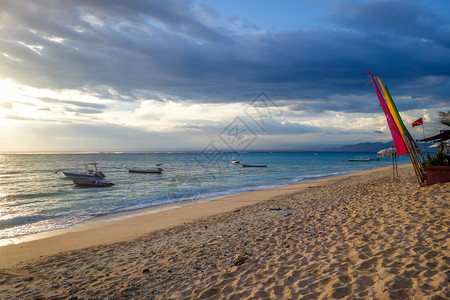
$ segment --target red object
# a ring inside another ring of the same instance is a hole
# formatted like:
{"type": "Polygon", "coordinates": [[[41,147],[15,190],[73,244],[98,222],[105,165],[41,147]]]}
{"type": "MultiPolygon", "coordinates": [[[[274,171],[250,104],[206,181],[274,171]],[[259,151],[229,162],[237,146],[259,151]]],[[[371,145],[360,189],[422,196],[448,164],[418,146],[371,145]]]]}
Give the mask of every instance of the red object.
{"type": "Polygon", "coordinates": [[[423,121],[422,118],[419,118],[419,119],[415,121],[412,123],[412,127],[414,127],[418,126],[423,125],[423,121]]]}
{"type": "Polygon", "coordinates": [[[401,134],[395,122],[393,117],[390,112],[385,100],[382,95],[369,69],[368,71],[375,88],[377,96],[379,100],[381,106],[386,117],[387,123],[391,133],[394,143],[395,147],[397,150],[397,155],[400,156],[408,153],[408,150],[401,134]]]}
{"type": "Polygon", "coordinates": [[[432,166],[424,165],[424,170],[426,174],[426,185],[431,185],[437,183],[441,183],[450,182],[450,166],[432,166]]]}

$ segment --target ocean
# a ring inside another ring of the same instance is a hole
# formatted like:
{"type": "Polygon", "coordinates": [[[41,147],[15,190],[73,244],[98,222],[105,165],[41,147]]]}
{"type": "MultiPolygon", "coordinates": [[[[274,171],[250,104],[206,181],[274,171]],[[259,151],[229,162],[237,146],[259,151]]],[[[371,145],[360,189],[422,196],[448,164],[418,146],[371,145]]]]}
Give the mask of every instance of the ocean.
{"type": "MultiPolygon", "coordinates": [[[[376,154],[360,153],[243,153],[239,154],[218,152],[205,153],[80,153],[24,154],[0,154],[0,246],[5,239],[66,228],[99,216],[170,204],[185,203],[250,191],[284,186],[325,177],[351,173],[386,166],[392,166],[392,158],[383,158],[378,161],[362,162],[349,162],[348,159],[357,156],[368,156],[375,158],[376,154]],[[83,163],[97,162],[99,169],[106,175],[106,179],[114,183],[114,187],[98,188],[86,188],[76,187],[70,179],[64,177],[60,171],[84,171],[83,163]],[[163,174],[151,174],[129,173],[125,167],[145,168],[161,163],[164,170],[163,174]],[[238,164],[231,164],[232,157],[239,159],[241,163],[258,164],[267,164],[267,168],[245,168],[238,164]]],[[[409,163],[407,157],[401,157],[398,164],[409,163]]]]}

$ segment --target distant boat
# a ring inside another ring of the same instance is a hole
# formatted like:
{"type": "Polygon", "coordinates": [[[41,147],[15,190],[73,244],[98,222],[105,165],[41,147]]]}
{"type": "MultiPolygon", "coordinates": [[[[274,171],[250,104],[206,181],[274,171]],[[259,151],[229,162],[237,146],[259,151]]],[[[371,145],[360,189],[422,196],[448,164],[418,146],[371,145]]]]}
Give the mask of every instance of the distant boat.
{"type": "Polygon", "coordinates": [[[79,178],[101,179],[102,179],[106,177],[106,176],[102,171],[98,171],[97,167],[98,163],[86,163],[88,164],[84,164],[85,168],[85,172],[83,173],[74,173],[62,171],[61,173],[66,177],[74,179],[79,178]],[[93,165],[93,169],[89,167],[93,165]]]}
{"type": "Polygon", "coordinates": [[[95,179],[87,178],[76,178],[72,180],[74,181],[73,182],[76,186],[85,187],[109,187],[114,186],[114,183],[107,181],[99,181],[95,179]]]}
{"type": "Polygon", "coordinates": [[[349,158],[348,161],[357,162],[368,162],[378,160],[381,158],[371,158],[367,156],[358,156],[354,158],[349,158]]]}
{"type": "Polygon", "coordinates": [[[234,156],[231,161],[231,163],[238,164],[240,163],[240,161],[235,159],[234,156]]]}
{"type": "Polygon", "coordinates": [[[128,169],[128,172],[133,173],[162,173],[163,171],[164,170],[160,168],[152,169],[139,169],[125,168],[128,169]]]}
{"type": "Polygon", "coordinates": [[[125,168],[131,173],[162,173],[164,170],[158,166],[160,166],[163,164],[156,164],[157,168],[139,169],[141,168],[125,168]]]}
{"type": "Polygon", "coordinates": [[[267,165],[265,164],[240,164],[244,167],[267,167],[267,165]]]}

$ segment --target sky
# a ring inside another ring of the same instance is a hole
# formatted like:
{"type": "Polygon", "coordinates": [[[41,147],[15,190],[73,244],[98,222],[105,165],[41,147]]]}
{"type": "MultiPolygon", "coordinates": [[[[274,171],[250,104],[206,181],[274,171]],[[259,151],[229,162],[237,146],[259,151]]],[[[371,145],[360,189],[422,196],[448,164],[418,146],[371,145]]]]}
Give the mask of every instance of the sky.
{"type": "Polygon", "coordinates": [[[450,1],[444,0],[312,0],[292,1],[144,0],[63,0],[1,0],[0,8],[0,151],[215,151],[301,150],[319,147],[391,140],[387,123],[367,73],[369,69],[387,85],[405,123],[415,138],[436,134],[439,129],[450,129],[439,122],[439,112],[450,110],[450,1]],[[425,127],[411,127],[411,123],[422,116],[425,127]]]}

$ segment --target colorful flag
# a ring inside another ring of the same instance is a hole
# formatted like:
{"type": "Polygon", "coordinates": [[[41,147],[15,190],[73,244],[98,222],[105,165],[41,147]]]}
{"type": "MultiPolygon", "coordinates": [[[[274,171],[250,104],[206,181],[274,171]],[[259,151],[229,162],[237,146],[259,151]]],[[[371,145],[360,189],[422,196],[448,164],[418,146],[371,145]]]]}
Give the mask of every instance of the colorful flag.
{"type": "Polygon", "coordinates": [[[419,119],[415,121],[412,123],[412,127],[414,127],[418,126],[423,125],[423,121],[422,118],[419,118],[419,119]]]}
{"type": "Polygon", "coordinates": [[[414,145],[416,144],[414,140],[411,136],[409,132],[406,128],[404,124],[393,100],[387,88],[387,86],[382,84],[380,78],[378,77],[374,77],[377,78],[382,88],[383,92],[385,95],[385,99],[387,103],[389,110],[394,118],[394,120],[401,134],[406,145],[410,144],[414,145]]]}
{"type": "MultiPolygon", "coordinates": [[[[386,99],[384,99],[370,71],[369,72],[373,83],[380,103],[386,116],[387,122],[396,148],[399,156],[400,155],[408,153],[414,168],[419,184],[425,183],[425,175],[422,164],[423,158],[419,148],[406,128],[387,88],[387,87],[382,84],[380,79],[377,77],[386,99]],[[422,157],[422,160],[419,158],[422,157]]],[[[422,124],[422,120],[420,119],[420,124],[422,124]]]]}
{"type": "MultiPolygon", "coordinates": [[[[402,136],[403,138],[405,134],[406,128],[402,127],[403,123],[396,107],[394,103],[386,86],[382,84],[382,83],[379,77],[374,77],[379,80],[378,81],[382,89],[385,99],[386,103],[391,114],[394,119],[394,121],[402,136]]],[[[405,143],[406,143],[405,137],[404,139],[405,143]]]]}
{"type": "Polygon", "coordinates": [[[391,132],[392,137],[399,156],[408,153],[408,149],[402,136],[387,105],[385,100],[382,95],[381,91],[379,89],[377,84],[370,71],[368,71],[375,88],[377,96],[386,118],[388,126],[391,132]]]}

